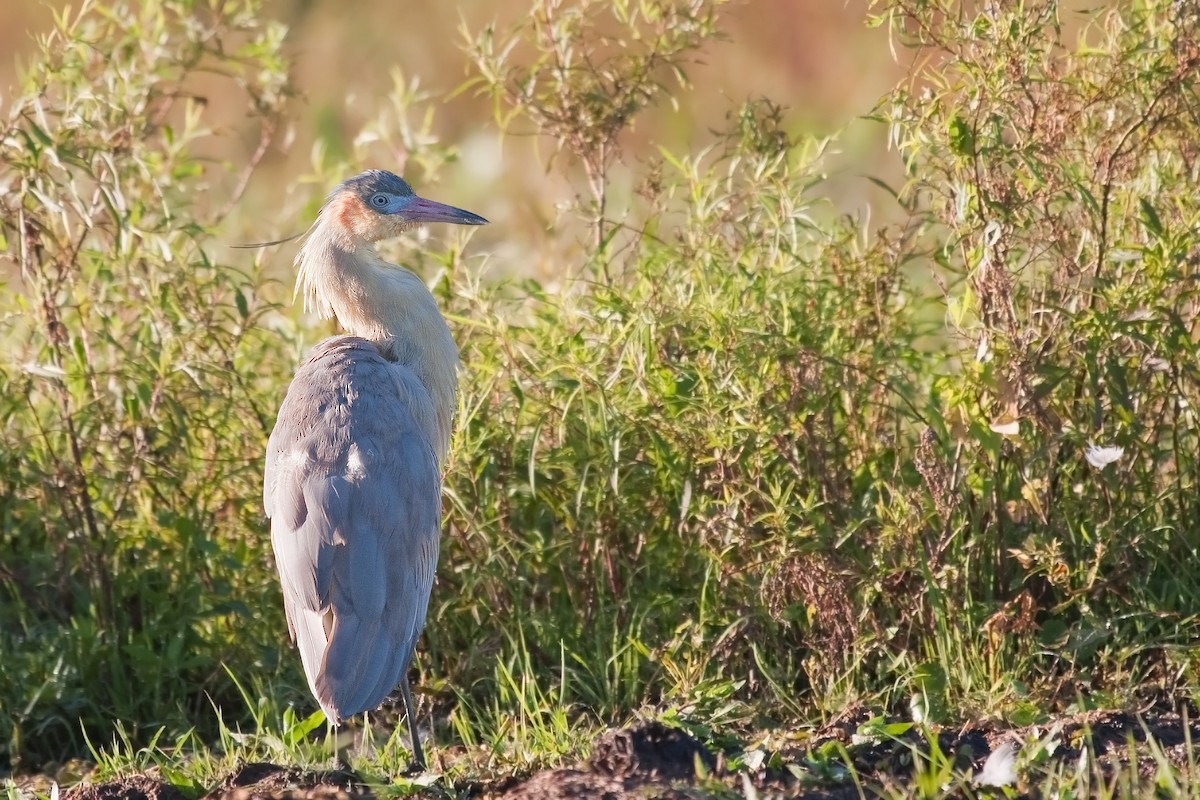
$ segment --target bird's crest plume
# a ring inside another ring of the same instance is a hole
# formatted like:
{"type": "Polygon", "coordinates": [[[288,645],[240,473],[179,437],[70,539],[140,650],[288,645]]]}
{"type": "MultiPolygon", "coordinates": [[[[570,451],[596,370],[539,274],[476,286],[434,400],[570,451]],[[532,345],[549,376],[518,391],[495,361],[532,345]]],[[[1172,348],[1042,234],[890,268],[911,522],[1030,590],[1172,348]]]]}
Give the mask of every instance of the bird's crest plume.
{"type": "MultiPolygon", "coordinates": [[[[346,190],[350,190],[363,199],[379,191],[399,196],[413,196],[414,192],[408,183],[393,173],[383,170],[371,169],[343,181],[327,196],[321,210],[325,209],[333,199],[346,190]]],[[[287,243],[299,239],[312,229],[304,231],[273,241],[230,245],[235,249],[258,249],[287,243]]]]}

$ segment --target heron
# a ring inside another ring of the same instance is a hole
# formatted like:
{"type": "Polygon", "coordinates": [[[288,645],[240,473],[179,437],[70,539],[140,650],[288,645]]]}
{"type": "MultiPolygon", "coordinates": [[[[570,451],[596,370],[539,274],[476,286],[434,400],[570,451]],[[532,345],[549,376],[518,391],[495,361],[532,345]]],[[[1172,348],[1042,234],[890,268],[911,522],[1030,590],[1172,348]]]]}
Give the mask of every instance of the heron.
{"type": "Polygon", "coordinates": [[[400,684],[415,767],[425,768],[407,672],[424,625],[439,551],[442,479],[450,442],[457,389],[458,352],[448,326],[425,282],[412,272],[382,259],[374,245],[421,223],[487,224],[480,215],[417,196],[403,179],[388,171],[370,170],[342,182],[327,198],[296,256],[296,293],[303,296],[305,310],[335,318],[345,332],[316,344],[290,384],[268,442],[264,478],[264,503],[291,637],[297,645],[310,689],[332,725],[375,708],[400,684]]]}

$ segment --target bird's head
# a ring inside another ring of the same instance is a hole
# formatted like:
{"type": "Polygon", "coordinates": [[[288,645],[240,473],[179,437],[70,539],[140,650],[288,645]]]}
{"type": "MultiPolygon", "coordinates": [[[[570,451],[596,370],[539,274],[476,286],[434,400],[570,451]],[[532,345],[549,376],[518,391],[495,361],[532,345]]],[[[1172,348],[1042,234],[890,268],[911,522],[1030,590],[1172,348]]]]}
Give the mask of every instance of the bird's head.
{"type": "Polygon", "coordinates": [[[426,222],[442,222],[465,225],[484,225],[489,221],[478,215],[458,208],[419,197],[404,180],[390,172],[382,170],[368,170],[342,183],[331,195],[323,214],[330,214],[344,236],[361,241],[372,242],[396,236],[410,228],[426,222]]]}

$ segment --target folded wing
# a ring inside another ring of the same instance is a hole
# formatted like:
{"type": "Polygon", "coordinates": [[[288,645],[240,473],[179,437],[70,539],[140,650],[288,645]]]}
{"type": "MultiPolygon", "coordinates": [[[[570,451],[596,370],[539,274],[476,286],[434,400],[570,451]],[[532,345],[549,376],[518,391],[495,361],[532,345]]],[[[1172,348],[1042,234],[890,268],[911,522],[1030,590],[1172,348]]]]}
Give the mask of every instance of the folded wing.
{"type": "Polygon", "coordinates": [[[408,368],[384,358],[374,343],[343,335],[319,344],[291,383],[267,449],[264,498],[290,629],[299,649],[310,687],[328,716],[335,722],[378,706],[395,687],[408,666],[424,624],[438,553],[441,483],[432,443],[436,440],[436,415],[425,387],[408,368]]]}

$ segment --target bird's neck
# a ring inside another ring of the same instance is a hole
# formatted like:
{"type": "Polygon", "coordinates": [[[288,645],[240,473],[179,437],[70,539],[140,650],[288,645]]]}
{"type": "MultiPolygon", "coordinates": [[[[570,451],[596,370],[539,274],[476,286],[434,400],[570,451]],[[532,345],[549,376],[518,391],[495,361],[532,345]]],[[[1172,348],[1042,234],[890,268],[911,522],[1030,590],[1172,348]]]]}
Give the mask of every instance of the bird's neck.
{"type": "Polygon", "coordinates": [[[297,256],[297,292],[303,294],[305,309],[326,318],[334,316],[346,332],[375,342],[384,356],[411,369],[428,389],[438,416],[439,440],[432,443],[443,463],[449,444],[452,411],[456,405],[458,353],[448,327],[425,283],[411,271],[390,264],[379,257],[371,243],[333,235],[319,229],[323,221],[319,220],[297,256]]]}

